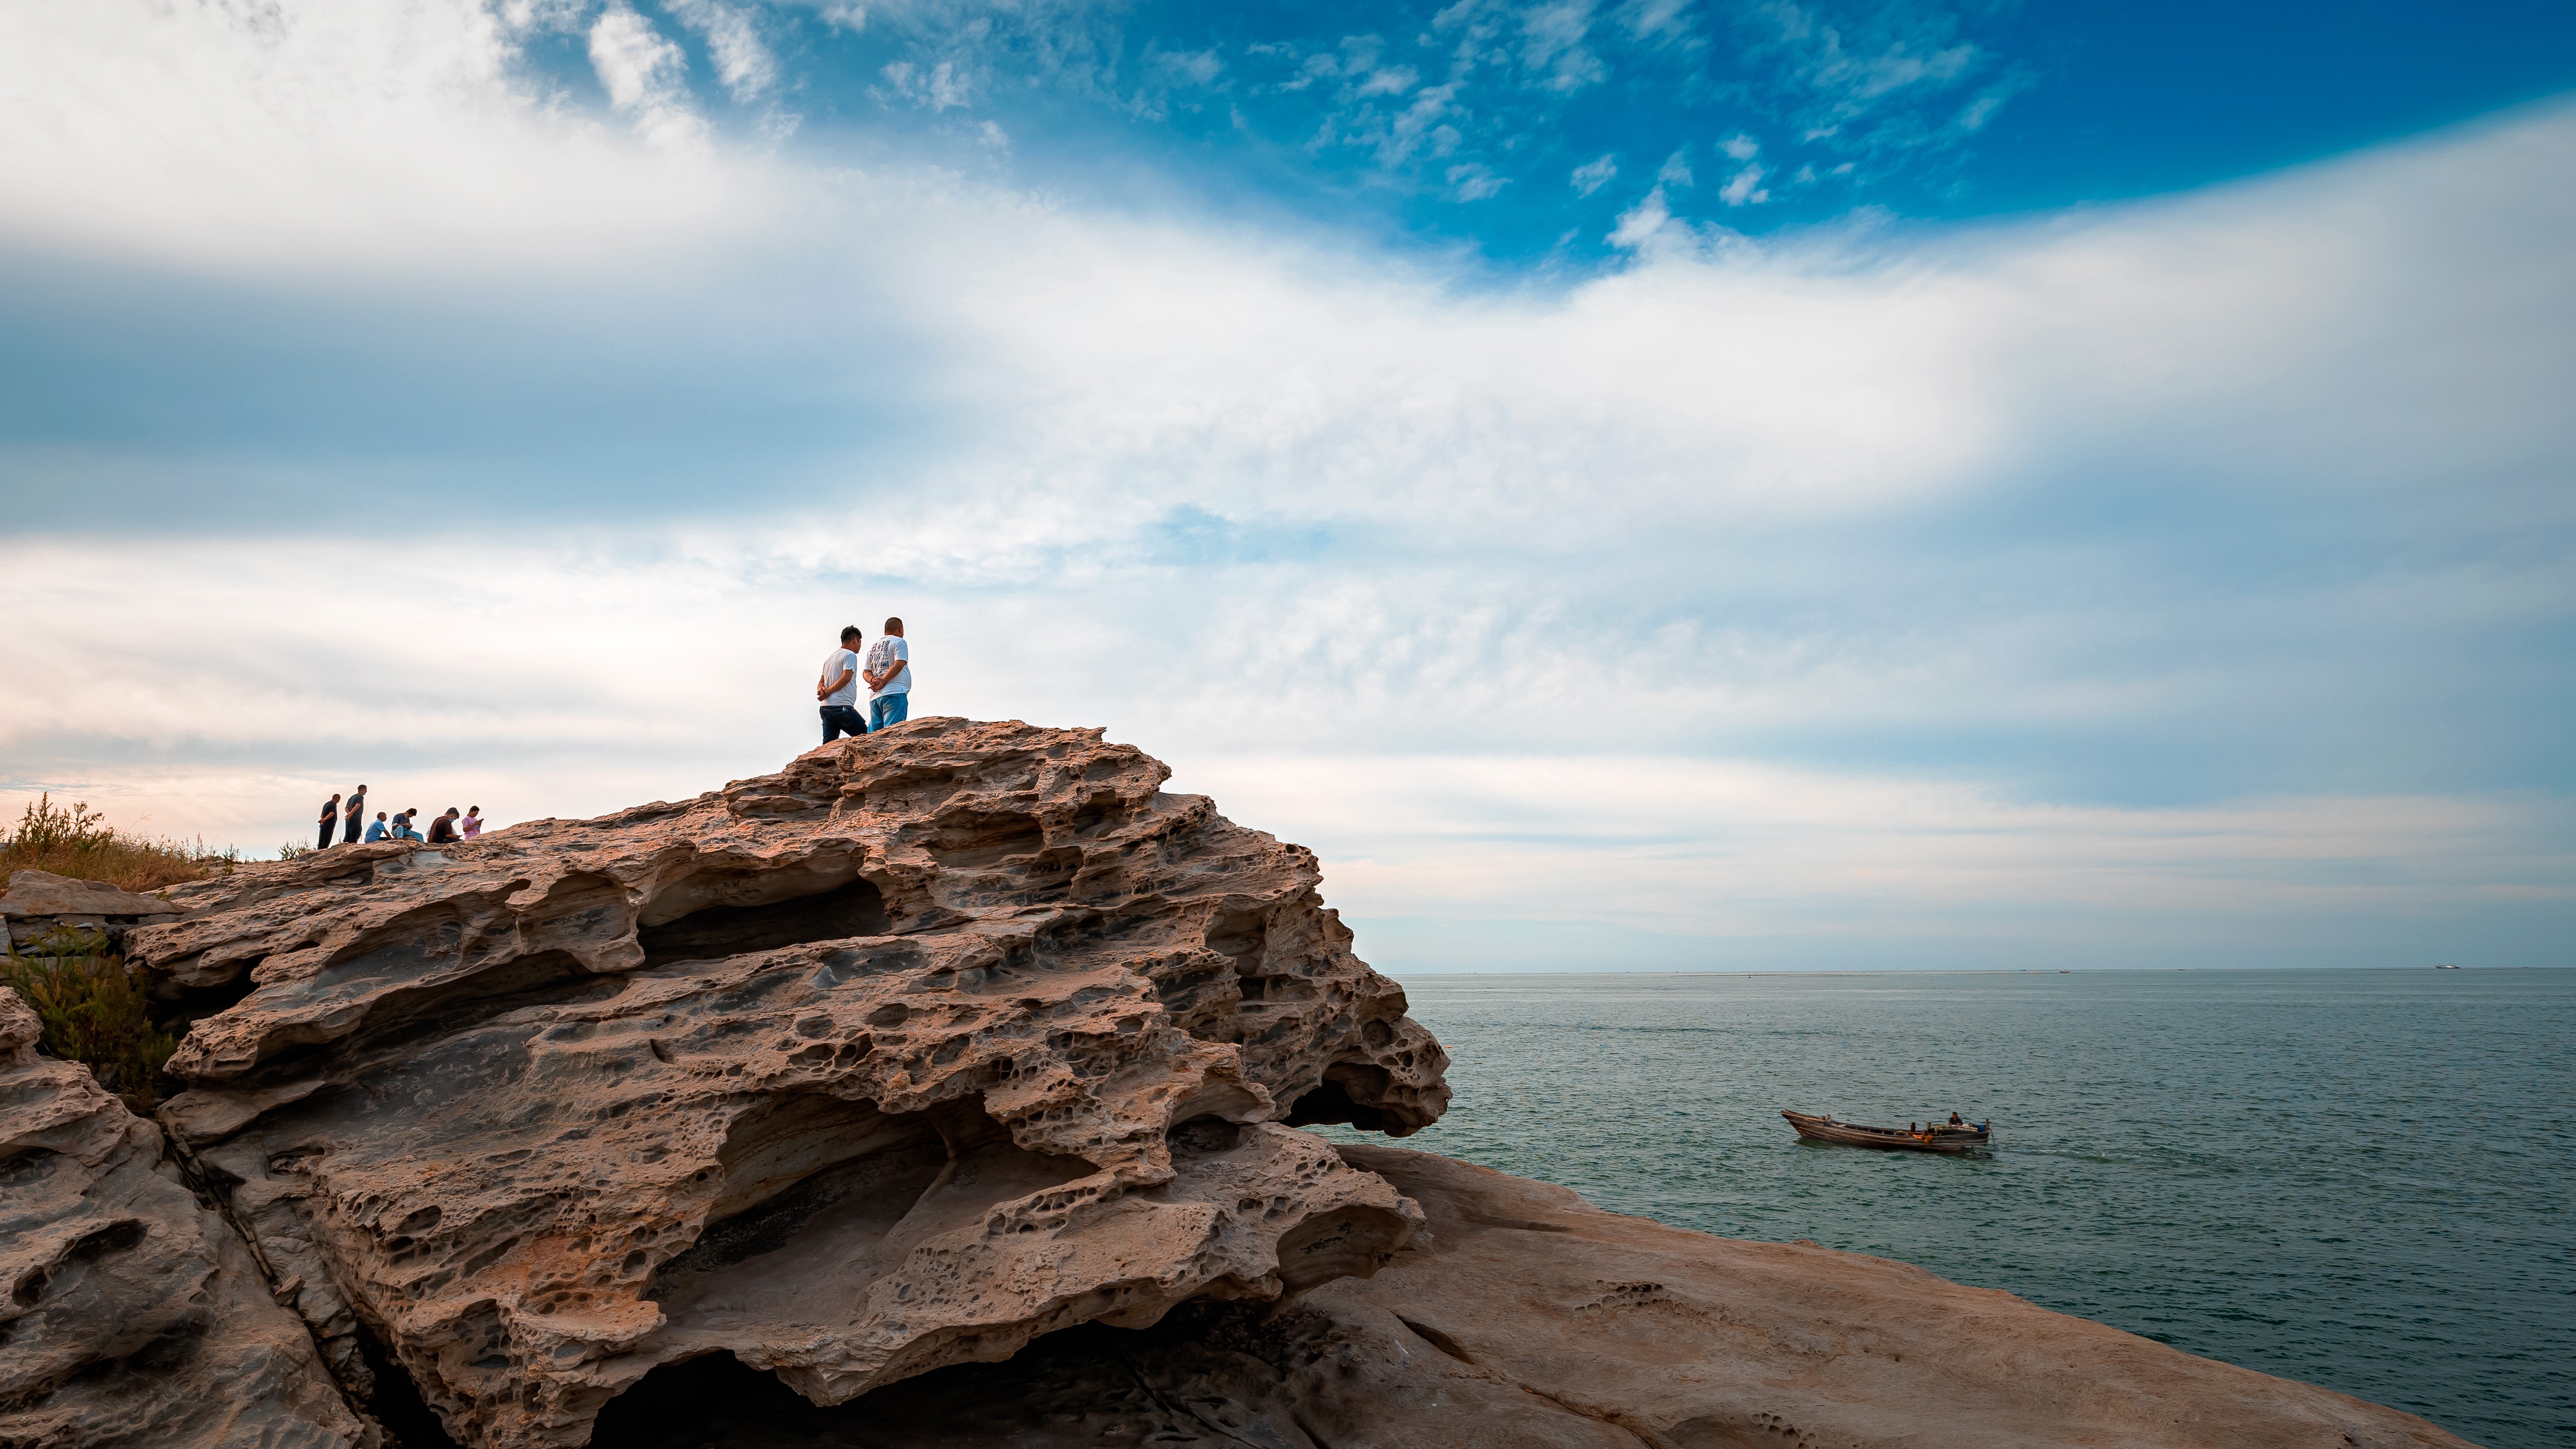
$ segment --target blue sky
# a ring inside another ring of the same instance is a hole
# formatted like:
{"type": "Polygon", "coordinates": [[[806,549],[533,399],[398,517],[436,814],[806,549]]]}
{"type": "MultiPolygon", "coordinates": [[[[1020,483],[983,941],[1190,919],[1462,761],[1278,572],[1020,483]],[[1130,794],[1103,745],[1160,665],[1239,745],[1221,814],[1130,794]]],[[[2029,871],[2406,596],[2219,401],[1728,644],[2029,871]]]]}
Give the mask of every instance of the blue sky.
{"type": "Polygon", "coordinates": [[[624,3],[154,5],[36,0],[0,17],[0,479],[15,628],[1,647],[0,807],[52,790],[153,828],[266,850],[355,778],[429,809],[476,802],[501,819],[594,812],[773,768],[809,741],[803,678],[839,624],[904,613],[923,656],[924,710],[1110,727],[1243,819],[1316,847],[1366,953],[1391,968],[2549,963],[2576,941],[2576,408],[2575,19],[2543,6],[2202,9],[1539,3],[1392,8],[624,3]]]}

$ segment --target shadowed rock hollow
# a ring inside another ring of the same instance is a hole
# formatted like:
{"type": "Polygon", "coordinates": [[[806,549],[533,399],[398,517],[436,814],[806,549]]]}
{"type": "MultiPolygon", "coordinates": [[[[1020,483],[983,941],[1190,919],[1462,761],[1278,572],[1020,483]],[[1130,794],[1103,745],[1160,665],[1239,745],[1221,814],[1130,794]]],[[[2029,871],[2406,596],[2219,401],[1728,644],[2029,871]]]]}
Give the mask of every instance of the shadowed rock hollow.
{"type": "Polygon", "coordinates": [[[240,998],[196,1025],[171,1069],[193,1084],[162,1116],[283,1281],[345,1381],[364,1383],[361,1331],[380,1337],[459,1438],[489,1446],[582,1445],[601,1406],[659,1365],[722,1351],[827,1404],[947,1363],[1005,1358],[1035,1335],[1093,1320],[1143,1326],[1192,1296],[1258,1298],[1379,1265],[1417,1229],[1417,1207],[1289,1122],[1350,1121],[1400,1134],[1435,1120],[1446,1101],[1443,1054],[1321,901],[1313,855],[1222,819],[1205,798],[1161,793],[1166,767],[1098,733],[933,719],[810,752],[780,774],[587,822],[538,821],[456,847],[349,847],[171,893],[187,917],[133,934],[129,949],[167,991],[240,998]]]}

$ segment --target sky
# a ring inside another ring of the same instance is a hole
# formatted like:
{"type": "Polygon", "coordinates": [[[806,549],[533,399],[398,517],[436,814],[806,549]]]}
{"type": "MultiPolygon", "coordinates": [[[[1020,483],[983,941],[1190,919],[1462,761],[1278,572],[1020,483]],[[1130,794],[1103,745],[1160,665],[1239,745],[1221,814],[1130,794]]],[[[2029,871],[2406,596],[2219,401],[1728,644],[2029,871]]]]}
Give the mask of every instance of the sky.
{"type": "Polygon", "coordinates": [[[2147,7],[1542,0],[1344,7],[594,0],[20,0],[0,19],[0,814],[49,793],[144,831],[270,854],[358,780],[381,807],[479,805],[497,821],[593,814],[773,770],[818,738],[809,680],[842,624],[907,618],[924,714],[1107,728],[1239,820],[1315,848],[1362,955],[1389,971],[2576,965],[2576,12],[2540,4],[2147,7]]]}

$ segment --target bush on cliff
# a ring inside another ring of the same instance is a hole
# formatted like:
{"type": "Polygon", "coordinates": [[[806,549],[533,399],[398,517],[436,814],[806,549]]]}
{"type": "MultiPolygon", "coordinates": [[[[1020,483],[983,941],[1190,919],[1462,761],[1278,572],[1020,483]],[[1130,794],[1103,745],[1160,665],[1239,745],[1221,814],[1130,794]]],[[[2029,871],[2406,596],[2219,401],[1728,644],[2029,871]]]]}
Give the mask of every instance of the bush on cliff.
{"type": "Polygon", "coordinates": [[[146,994],[128,973],[122,957],[111,953],[105,933],[63,927],[22,944],[17,955],[0,958],[0,978],[25,998],[42,1022],[44,1047],[57,1057],[88,1064],[102,1085],[140,1112],[158,1103],[165,1080],[161,1072],[178,1045],[179,1035],[162,1029],[148,1015],[146,994]]]}
{"type": "Polygon", "coordinates": [[[196,845],[144,836],[116,828],[82,803],[56,808],[48,795],[25,807],[18,828],[0,837],[0,886],[14,870],[35,869],[74,878],[105,882],[128,891],[144,892],[230,870],[237,858],[233,851],[218,852],[196,845]]]}

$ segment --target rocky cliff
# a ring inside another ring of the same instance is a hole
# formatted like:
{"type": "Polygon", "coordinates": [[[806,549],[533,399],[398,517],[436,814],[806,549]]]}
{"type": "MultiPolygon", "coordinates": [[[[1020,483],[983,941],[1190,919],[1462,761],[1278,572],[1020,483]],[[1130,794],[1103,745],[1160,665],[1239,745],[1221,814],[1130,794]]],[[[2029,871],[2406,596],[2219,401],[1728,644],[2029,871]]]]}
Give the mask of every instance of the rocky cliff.
{"type": "Polygon", "coordinates": [[[1440,1116],[1446,1058],[1322,902],[1314,856],[1161,790],[1165,768],[1097,733],[930,718],[807,753],[781,773],[591,821],[538,821],[455,846],[349,846],[169,892],[181,915],[131,931],[127,949],[172,1008],[197,1018],[172,1069],[191,1085],[145,1124],[7,1026],[0,1170],[10,1226],[0,1318],[0,1445],[366,1445],[413,1403],[412,1449],[565,1446],[1160,1442],[1300,1446],[1500,1444],[2457,1444],[2427,1424],[2339,1396],[2225,1367],[1893,1264],[1810,1248],[1733,1244],[1592,1211],[1568,1193],[1393,1149],[1335,1149],[1299,1125],[1336,1122],[1402,1136],[1440,1116]]]}

